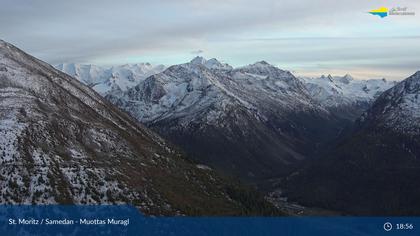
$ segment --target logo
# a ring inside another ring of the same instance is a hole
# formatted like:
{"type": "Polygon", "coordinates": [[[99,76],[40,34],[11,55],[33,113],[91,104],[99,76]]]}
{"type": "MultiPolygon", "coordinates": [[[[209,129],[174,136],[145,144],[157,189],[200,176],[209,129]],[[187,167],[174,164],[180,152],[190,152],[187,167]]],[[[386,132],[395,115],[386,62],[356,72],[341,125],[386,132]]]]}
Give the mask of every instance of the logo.
{"type": "Polygon", "coordinates": [[[412,11],[408,11],[408,7],[395,7],[388,9],[390,8],[384,7],[380,7],[380,8],[369,11],[370,14],[378,16],[382,18],[389,16],[414,16],[415,14],[416,13],[412,11]]]}
{"type": "Polygon", "coordinates": [[[380,8],[373,10],[369,11],[370,14],[379,16],[379,17],[383,18],[387,16],[388,16],[388,8],[384,7],[380,7],[380,8]]]}

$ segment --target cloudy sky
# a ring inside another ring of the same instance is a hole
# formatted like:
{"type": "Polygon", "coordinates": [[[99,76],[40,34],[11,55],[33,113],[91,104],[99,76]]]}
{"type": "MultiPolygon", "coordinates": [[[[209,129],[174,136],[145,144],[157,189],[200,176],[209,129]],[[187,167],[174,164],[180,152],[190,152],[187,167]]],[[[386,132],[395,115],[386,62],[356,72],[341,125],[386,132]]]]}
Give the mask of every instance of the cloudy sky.
{"type": "Polygon", "coordinates": [[[156,0],[152,1],[134,0],[130,1],[100,0],[45,0],[35,1],[13,0],[0,0],[0,38],[16,45],[22,49],[52,64],[75,62],[105,65],[145,62],[170,65],[186,62],[198,54],[208,58],[215,57],[234,66],[246,65],[260,60],[264,60],[300,75],[316,76],[327,73],[338,75],[349,73],[358,78],[377,78],[402,79],[420,69],[420,1],[358,0],[307,0],[156,0]],[[382,18],[368,14],[369,10],[381,7],[408,7],[407,11],[414,11],[416,16],[390,16],[382,18]]]}

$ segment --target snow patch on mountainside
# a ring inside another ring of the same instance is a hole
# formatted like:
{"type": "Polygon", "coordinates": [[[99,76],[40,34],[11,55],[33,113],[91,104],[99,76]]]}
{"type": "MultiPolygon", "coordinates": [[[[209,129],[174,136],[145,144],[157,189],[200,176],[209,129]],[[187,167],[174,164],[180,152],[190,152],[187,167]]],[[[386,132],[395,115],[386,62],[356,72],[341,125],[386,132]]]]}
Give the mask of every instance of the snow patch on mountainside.
{"type": "MultiPolygon", "coordinates": [[[[0,112],[0,148],[1,146],[0,153],[1,158],[0,160],[0,164],[3,164],[11,162],[18,158],[19,158],[19,153],[17,149],[18,138],[22,132],[25,128],[25,124],[19,123],[16,117],[15,111],[6,113],[4,112],[0,112]]],[[[1,103],[0,107],[2,107],[1,103]]]]}

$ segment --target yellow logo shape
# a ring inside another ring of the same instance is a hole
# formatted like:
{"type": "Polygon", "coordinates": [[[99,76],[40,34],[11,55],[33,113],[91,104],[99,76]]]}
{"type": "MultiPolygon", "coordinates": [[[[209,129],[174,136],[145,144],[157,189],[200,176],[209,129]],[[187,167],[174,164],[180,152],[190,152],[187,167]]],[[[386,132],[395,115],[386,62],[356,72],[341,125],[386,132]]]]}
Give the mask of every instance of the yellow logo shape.
{"type": "Polygon", "coordinates": [[[369,11],[370,14],[379,16],[379,17],[383,18],[387,16],[388,14],[388,10],[389,12],[388,8],[384,7],[380,7],[380,8],[369,11]]]}

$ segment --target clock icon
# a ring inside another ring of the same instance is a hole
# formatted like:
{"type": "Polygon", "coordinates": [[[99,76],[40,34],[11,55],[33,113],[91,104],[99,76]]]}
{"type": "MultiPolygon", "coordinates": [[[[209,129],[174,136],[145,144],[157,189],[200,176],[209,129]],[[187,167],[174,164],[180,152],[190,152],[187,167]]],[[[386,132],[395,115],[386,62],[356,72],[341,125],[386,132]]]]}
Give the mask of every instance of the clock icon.
{"type": "Polygon", "coordinates": [[[383,227],[385,231],[389,231],[392,230],[392,226],[393,227],[391,223],[390,222],[386,222],[383,226],[383,227]]]}

